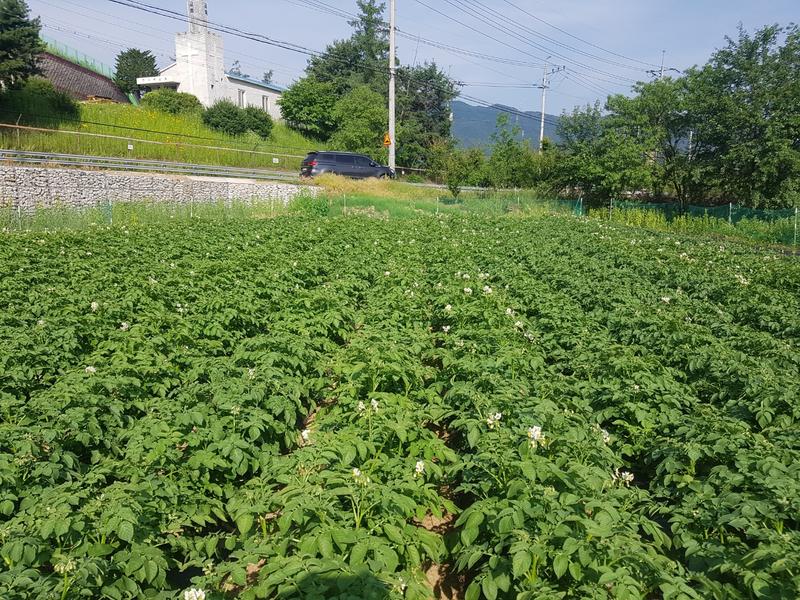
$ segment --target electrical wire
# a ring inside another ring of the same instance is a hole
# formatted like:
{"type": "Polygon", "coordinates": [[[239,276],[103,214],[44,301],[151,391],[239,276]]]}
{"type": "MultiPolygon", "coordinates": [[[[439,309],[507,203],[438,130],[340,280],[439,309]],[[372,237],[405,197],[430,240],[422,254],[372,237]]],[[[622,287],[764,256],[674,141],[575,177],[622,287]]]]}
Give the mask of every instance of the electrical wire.
{"type": "Polygon", "coordinates": [[[568,36],[583,43],[617,57],[649,67],[659,67],[659,65],[623,55],[600,46],[589,41],[574,35],[567,31],[541,18],[522,8],[518,5],[510,0],[503,0],[507,4],[530,17],[568,36]]]}

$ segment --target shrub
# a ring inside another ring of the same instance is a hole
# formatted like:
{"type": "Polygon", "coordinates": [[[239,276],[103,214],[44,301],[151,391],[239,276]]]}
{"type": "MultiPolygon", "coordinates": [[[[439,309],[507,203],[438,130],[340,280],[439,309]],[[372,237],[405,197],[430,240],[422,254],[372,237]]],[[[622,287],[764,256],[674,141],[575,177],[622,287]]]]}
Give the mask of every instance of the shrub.
{"type": "Polygon", "coordinates": [[[196,113],[201,111],[203,107],[198,98],[191,94],[178,92],[171,89],[163,88],[149,93],[144,96],[141,102],[143,106],[162,112],[175,115],[196,113]]]}
{"type": "Polygon", "coordinates": [[[293,199],[289,206],[289,213],[319,218],[328,216],[329,210],[328,201],[323,197],[315,197],[310,195],[302,194],[293,199]]]}
{"type": "Polygon", "coordinates": [[[271,115],[262,109],[257,107],[250,106],[244,109],[244,113],[247,119],[248,129],[256,134],[260,137],[265,140],[270,137],[273,127],[273,121],[271,115]]]}
{"type": "Polygon", "coordinates": [[[39,124],[51,127],[55,126],[61,121],[75,120],[80,116],[79,108],[76,102],[65,93],[56,90],[51,82],[41,77],[32,77],[26,81],[22,87],[7,89],[0,94],[0,120],[7,122],[15,122],[18,118],[21,123],[32,124],[39,124]]]}
{"type": "Polygon", "coordinates": [[[249,128],[248,118],[244,110],[236,106],[233,102],[226,100],[222,100],[217,102],[212,106],[204,111],[202,118],[204,124],[213,129],[227,134],[233,136],[238,136],[247,132],[249,128]]]}

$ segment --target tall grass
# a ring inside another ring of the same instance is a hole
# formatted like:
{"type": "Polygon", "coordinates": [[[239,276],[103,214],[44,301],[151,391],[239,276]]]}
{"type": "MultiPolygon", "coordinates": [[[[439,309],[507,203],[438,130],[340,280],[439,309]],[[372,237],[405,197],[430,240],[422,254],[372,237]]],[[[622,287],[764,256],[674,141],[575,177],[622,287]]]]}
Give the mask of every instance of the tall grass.
{"type": "Polygon", "coordinates": [[[199,115],[171,115],[140,107],[107,103],[85,103],[80,105],[78,121],[72,118],[43,114],[36,104],[21,98],[17,101],[5,101],[1,118],[5,122],[28,124],[49,129],[56,129],[61,132],[14,131],[4,128],[0,129],[0,143],[6,148],[33,151],[133,158],[264,169],[276,169],[298,172],[304,155],[320,146],[279,122],[275,124],[270,140],[263,140],[252,132],[236,138],[210,129],[203,124],[199,115]],[[108,135],[116,138],[79,135],[67,132],[108,135]]]}
{"type": "Polygon", "coordinates": [[[85,230],[97,227],[133,227],[141,225],[155,225],[168,222],[192,220],[234,221],[252,219],[266,219],[288,214],[289,208],[279,201],[254,200],[253,202],[220,200],[216,202],[173,204],[146,201],[103,205],[79,210],[67,207],[53,207],[39,210],[28,214],[0,207],[0,232],[29,231],[85,230]]]}
{"type": "Polygon", "coordinates": [[[664,213],[658,210],[625,208],[611,211],[607,209],[597,209],[589,211],[589,216],[627,225],[660,231],[690,234],[709,234],[774,244],[795,245],[795,217],[766,220],[751,218],[742,219],[734,223],[709,215],[681,215],[669,220],[664,213]]]}

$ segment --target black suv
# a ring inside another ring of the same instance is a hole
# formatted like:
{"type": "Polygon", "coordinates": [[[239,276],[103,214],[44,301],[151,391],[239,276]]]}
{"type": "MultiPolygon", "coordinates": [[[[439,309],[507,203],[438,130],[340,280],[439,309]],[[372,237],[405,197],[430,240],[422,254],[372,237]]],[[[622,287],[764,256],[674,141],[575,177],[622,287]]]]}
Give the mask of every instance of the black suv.
{"type": "Polygon", "coordinates": [[[373,177],[382,178],[395,178],[395,173],[388,167],[380,165],[367,156],[345,152],[320,151],[309,153],[303,161],[301,168],[301,177],[313,177],[325,173],[331,173],[358,179],[373,177]]]}

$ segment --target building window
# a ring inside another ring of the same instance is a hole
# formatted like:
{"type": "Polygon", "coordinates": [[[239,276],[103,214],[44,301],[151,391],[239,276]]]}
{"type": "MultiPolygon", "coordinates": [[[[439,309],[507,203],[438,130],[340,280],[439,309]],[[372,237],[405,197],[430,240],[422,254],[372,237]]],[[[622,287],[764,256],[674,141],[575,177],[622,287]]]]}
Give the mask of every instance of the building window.
{"type": "Polygon", "coordinates": [[[262,109],[267,112],[268,112],[270,107],[269,104],[269,97],[265,95],[266,96],[262,96],[262,109]]]}
{"type": "Polygon", "coordinates": [[[245,90],[238,90],[238,106],[243,108],[245,106],[246,94],[245,90]]]}

